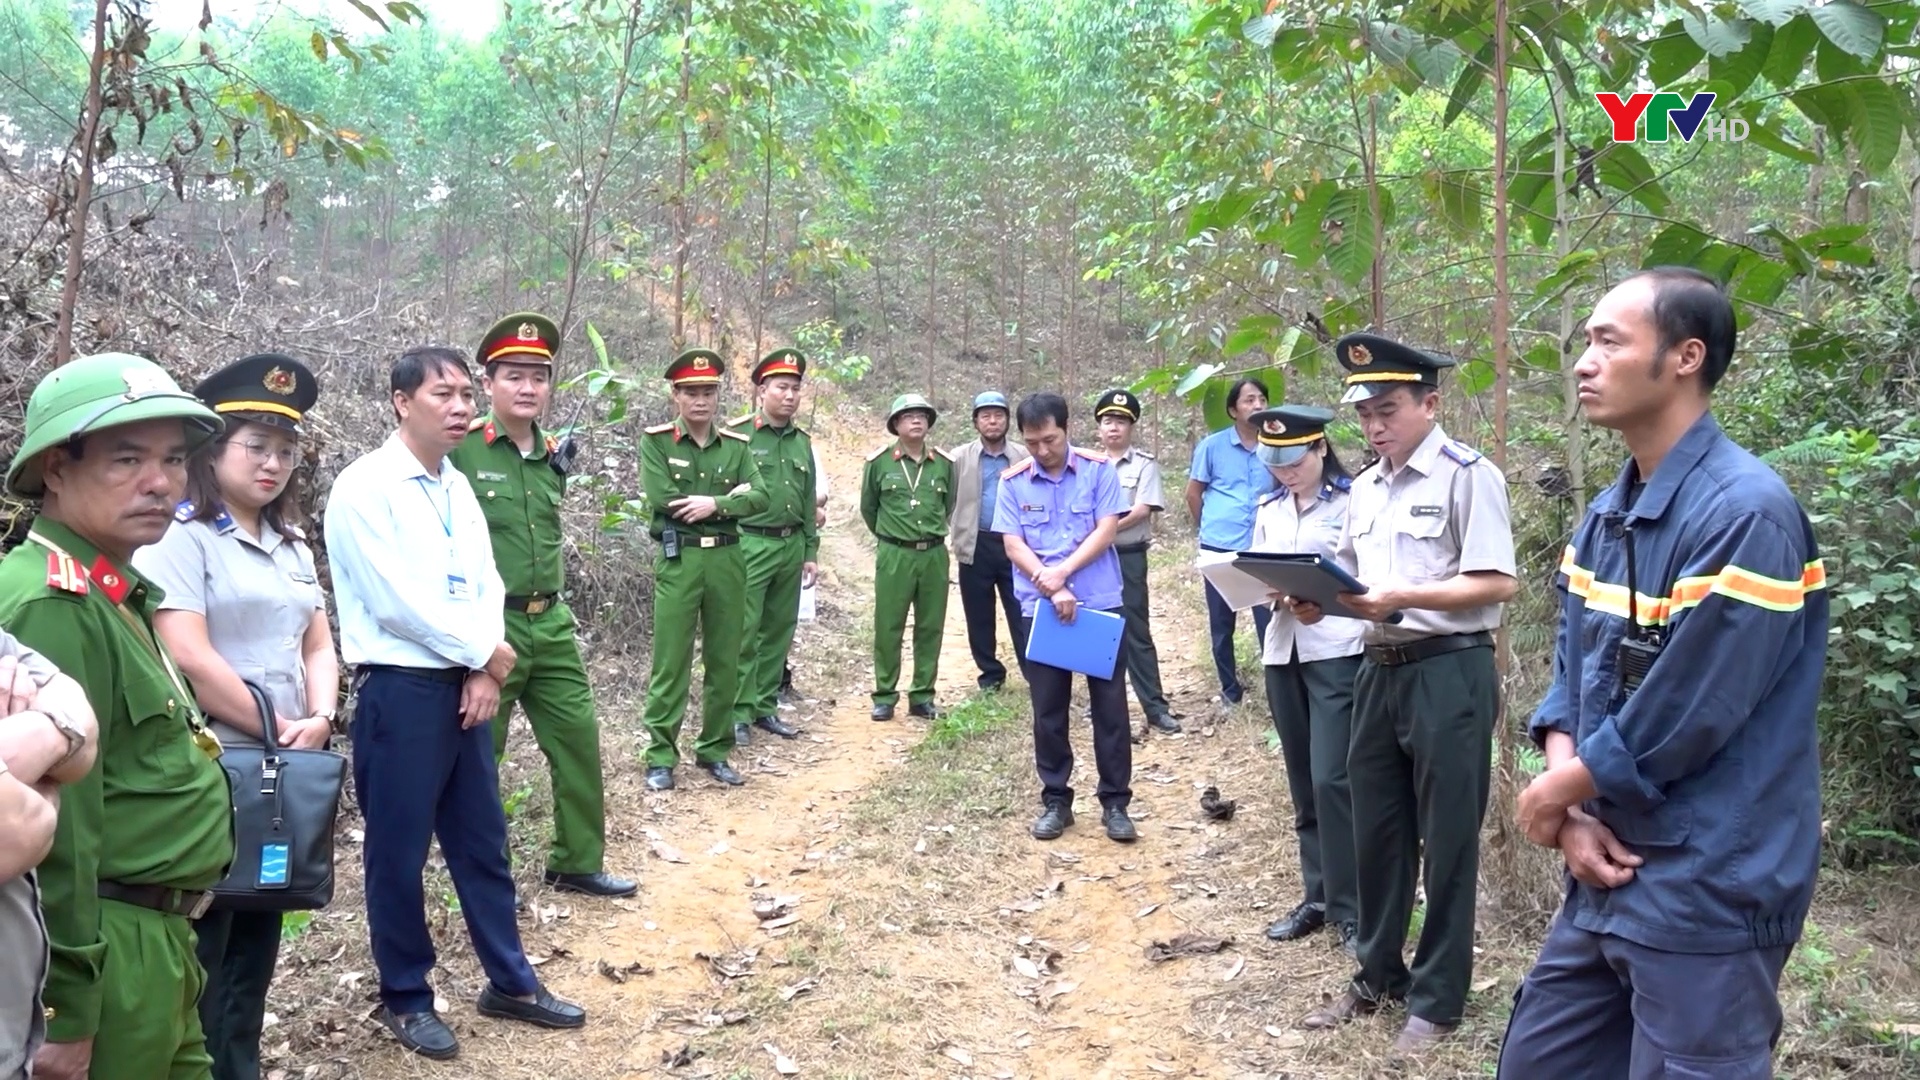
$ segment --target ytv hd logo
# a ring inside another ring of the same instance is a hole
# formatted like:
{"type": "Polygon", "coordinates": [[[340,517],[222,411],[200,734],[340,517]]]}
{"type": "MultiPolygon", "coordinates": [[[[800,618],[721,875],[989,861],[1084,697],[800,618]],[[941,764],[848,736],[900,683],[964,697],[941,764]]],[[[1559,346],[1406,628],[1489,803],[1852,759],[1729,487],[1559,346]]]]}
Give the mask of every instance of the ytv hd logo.
{"type": "Polygon", "coordinates": [[[1598,92],[1594,95],[1612,121],[1614,143],[1631,143],[1636,141],[1636,129],[1643,113],[1646,119],[1646,140],[1652,142],[1667,142],[1669,127],[1688,143],[1704,128],[1707,141],[1743,142],[1749,134],[1749,123],[1738,117],[1705,119],[1716,97],[1715,92],[1698,92],[1687,102],[1673,92],[1637,93],[1623,101],[1618,93],[1598,92]]]}

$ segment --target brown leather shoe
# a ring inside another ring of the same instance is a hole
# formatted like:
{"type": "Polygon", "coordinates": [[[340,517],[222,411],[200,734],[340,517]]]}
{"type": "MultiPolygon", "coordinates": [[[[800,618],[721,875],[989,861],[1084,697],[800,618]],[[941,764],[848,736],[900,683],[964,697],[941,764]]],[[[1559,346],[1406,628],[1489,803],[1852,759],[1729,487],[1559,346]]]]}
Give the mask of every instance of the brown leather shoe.
{"type": "Polygon", "coordinates": [[[1402,1056],[1418,1056],[1437,1046],[1457,1028],[1458,1024],[1439,1024],[1413,1016],[1409,1016],[1403,1029],[1393,1045],[1393,1053],[1402,1056]]]}
{"type": "Polygon", "coordinates": [[[1370,1014],[1377,1010],[1379,1004],[1366,998],[1349,987],[1339,998],[1329,1001],[1306,1015],[1299,1023],[1300,1027],[1311,1030],[1323,1030],[1335,1028],[1353,1020],[1370,1014]]]}

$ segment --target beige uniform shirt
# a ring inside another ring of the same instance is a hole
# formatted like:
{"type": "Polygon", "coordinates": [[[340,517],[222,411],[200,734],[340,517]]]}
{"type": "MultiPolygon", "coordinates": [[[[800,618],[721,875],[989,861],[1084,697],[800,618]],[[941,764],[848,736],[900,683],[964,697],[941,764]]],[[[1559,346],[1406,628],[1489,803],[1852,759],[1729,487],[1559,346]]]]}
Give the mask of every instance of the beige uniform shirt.
{"type": "MultiPolygon", "coordinates": [[[[1143,503],[1150,506],[1157,512],[1165,510],[1164,489],[1160,467],[1152,454],[1130,446],[1125,456],[1111,460],[1116,470],[1123,497],[1129,510],[1143,503]]],[[[1150,516],[1116,534],[1115,546],[1128,546],[1149,542],[1153,533],[1154,517],[1150,516]]]]}
{"type": "MultiPolygon", "coordinates": [[[[1328,484],[1306,511],[1300,511],[1290,491],[1283,489],[1262,497],[1256,510],[1253,551],[1314,554],[1337,560],[1351,501],[1349,491],[1328,484]]],[[[1357,655],[1363,650],[1366,621],[1330,615],[1310,626],[1302,625],[1287,606],[1275,604],[1264,643],[1263,664],[1281,665],[1357,655]]]]}
{"type": "MultiPolygon", "coordinates": [[[[1506,479],[1492,461],[1448,437],[1437,424],[1401,469],[1392,472],[1384,459],[1355,478],[1339,561],[1370,587],[1441,582],[1466,572],[1487,571],[1516,575],[1506,479]]],[[[1492,630],[1500,624],[1501,604],[1451,612],[1406,609],[1399,624],[1369,624],[1366,641],[1378,644],[1395,644],[1437,636],[1492,630]]]]}

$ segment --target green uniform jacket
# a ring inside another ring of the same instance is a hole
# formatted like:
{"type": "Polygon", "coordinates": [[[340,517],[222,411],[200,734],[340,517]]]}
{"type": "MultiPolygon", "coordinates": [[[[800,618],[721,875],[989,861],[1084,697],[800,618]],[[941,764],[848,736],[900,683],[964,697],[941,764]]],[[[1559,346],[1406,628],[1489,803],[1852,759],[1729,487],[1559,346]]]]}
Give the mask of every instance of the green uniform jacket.
{"type": "Polygon", "coordinates": [[[861,493],[861,514],[871,532],[880,537],[903,541],[944,540],[957,495],[952,460],[940,449],[926,445],[926,457],[916,465],[897,441],[871,454],[865,467],[861,493]]]}
{"type": "Polygon", "coordinates": [[[96,765],[81,783],[63,788],[55,843],[38,871],[52,955],[44,999],[49,1011],[48,1038],[59,1043],[91,1038],[98,1030],[107,945],[102,935],[97,883],[101,879],[203,892],[221,881],[234,855],[232,802],[225,771],[196,745],[192,726],[199,720],[193,698],[179,690],[159,659],[150,627],[163,592],[129,569],[116,566],[68,528],[41,517],[32,530],[68,554],[65,559],[29,539],[0,560],[0,623],[80,684],[97,716],[100,734],[96,765]],[[118,601],[146,627],[146,642],[114,609],[118,601]]]}
{"type": "Polygon", "coordinates": [[[794,423],[780,429],[771,425],[757,411],[729,422],[729,428],[747,435],[771,502],[767,510],[743,519],[741,524],[773,528],[798,526],[805,541],[805,560],[816,562],[819,544],[815,513],[815,498],[817,489],[810,435],[794,423]]]}
{"type": "Polygon", "coordinates": [[[525,457],[491,414],[475,421],[468,435],[448,456],[453,465],[467,477],[488,523],[494,558],[508,595],[558,594],[564,586],[562,530],[559,508],[565,489],[565,477],[552,467],[551,453],[557,448],[554,440],[534,427],[535,453],[525,457]]]}
{"type": "Polygon", "coordinates": [[[641,444],[641,472],[643,491],[651,513],[650,534],[659,539],[665,526],[672,523],[683,537],[709,535],[737,535],[738,521],[766,511],[771,501],[746,435],[716,424],[711,441],[703,448],[686,431],[681,420],[647,428],[641,444]],[[680,523],[670,516],[669,503],[684,496],[710,496],[716,499],[717,514],[696,524],[680,523]]]}

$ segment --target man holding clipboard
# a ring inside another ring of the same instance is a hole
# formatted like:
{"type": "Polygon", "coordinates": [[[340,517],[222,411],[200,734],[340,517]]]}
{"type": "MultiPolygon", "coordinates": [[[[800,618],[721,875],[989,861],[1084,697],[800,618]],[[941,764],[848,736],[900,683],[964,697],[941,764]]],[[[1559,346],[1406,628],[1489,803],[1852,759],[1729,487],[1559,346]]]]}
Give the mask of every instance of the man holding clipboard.
{"type": "MultiPolygon", "coordinates": [[[[1015,585],[1023,619],[1016,641],[1028,658],[1027,671],[1034,713],[1035,763],[1042,784],[1043,811],[1030,830],[1036,839],[1055,840],[1073,823],[1071,777],[1070,711],[1073,671],[1034,659],[1034,624],[1047,621],[1040,605],[1049,604],[1063,634],[1098,633],[1093,627],[1074,625],[1094,618],[1122,620],[1122,582],[1118,559],[1112,548],[1119,518],[1129,510],[1116,473],[1106,457],[1068,444],[1068,404],[1059,394],[1041,393],[1027,396],[1017,408],[1016,420],[1031,457],[1003,473],[993,529],[1004,536],[1007,554],[1016,571],[1015,585]]],[[[1126,810],[1130,802],[1131,748],[1124,683],[1119,679],[1118,634],[1105,676],[1087,673],[1103,825],[1110,840],[1132,843],[1138,836],[1126,810]]]]}
{"type": "MultiPolygon", "coordinates": [[[[1337,595],[1338,603],[1368,621],[1365,654],[1355,681],[1349,770],[1357,851],[1360,970],[1343,996],[1303,1018],[1306,1028],[1330,1028],[1375,1010],[1388,1000],[1405,999],[1409,1019],[1394,1046],[1396,1054],[1420,1054],[1453,1030],[1462,1018],[1472,971],[1480,829],[1490,789],[1492,727],[1499,697],[1491,635],[1517,586],[1506,482],[1499,469],[1474,450],[1450,439],[1437,423],[1439,371],[1455,363],[1375,335],[1350,334],[1336,342],[1337,357],[1349,373],[1343,402],[1355,404],[1363,433],[1381,459],[1355,478],[1338,558],[1368,590],[1337,595]],[[1402,951],[1414,902],[1413,880],[1424,850],[1426,915],[1411,971],[1402,951]]],[[[1305,625],[1322,618],[1320,606],[1295,599],[1290,606],[1305,625]]]]}

